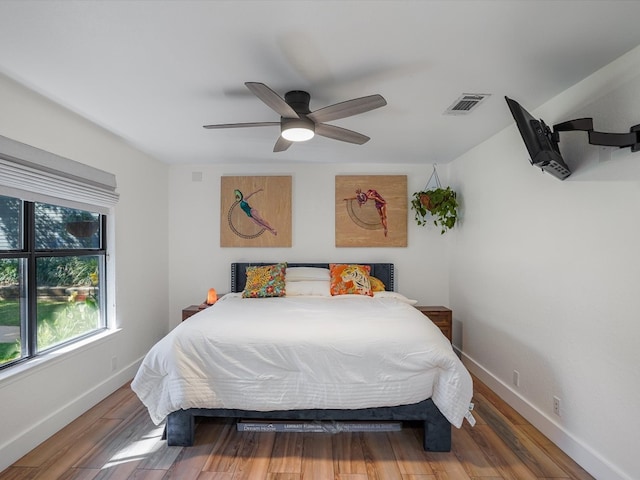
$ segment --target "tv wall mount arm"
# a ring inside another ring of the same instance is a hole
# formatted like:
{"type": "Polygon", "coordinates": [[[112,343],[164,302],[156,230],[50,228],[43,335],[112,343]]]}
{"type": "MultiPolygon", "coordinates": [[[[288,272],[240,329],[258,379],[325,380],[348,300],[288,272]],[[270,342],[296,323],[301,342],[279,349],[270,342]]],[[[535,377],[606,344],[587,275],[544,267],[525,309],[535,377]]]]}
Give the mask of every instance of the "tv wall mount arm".
{"type": "Polygon", "coordinates": [[[595,145],[607,146],[624,148],[631,147],[631,152],[636,152],[640,151],[640,124],[632,126],[629,133],[612,133],[598,132],[593,130],[593,118],[581,118],[564,122],[553,126],[553,137],[557,143],[559,140],[559,132],[564,131],[584,131],[588,132],[589,143],[595,145]]]}

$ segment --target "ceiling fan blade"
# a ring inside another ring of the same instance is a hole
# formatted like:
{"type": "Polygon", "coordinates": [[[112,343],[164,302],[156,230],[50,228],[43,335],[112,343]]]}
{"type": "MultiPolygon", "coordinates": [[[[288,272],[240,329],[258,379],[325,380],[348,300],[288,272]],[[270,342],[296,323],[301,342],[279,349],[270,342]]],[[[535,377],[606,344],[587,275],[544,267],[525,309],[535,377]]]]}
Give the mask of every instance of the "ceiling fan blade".
{"type": "Polygon", "coordinates": [[[245,84],[249,90],[268,106],[282,117],[289,118],[299,118],[299,116],[291,106],[285,102],[285,100],[263,83],[255,82],[245,82],[245,84]]]}
{"type": "Polygon", "coordinates": [[[224,124],[204,125],[203,128],[208,129],[236,128],[249,127],[274,126],[280,126],[280,122],[252,122],[250,123],[242,123],[224,124]]]}
{"type": "Polygon", "coordinates": [[[287,140],[281,136],[279,136],[274,147],[273,152],[279,152],[287,150],[292,144],[293,142],[287,140]]]}
{"type": "Polygon", "coordinates": [[[315,129],[315,134],[336,140],[362,145],[363,144],[370,140],[370,137],[364,135],[357,132],[332,125],[324,124],[316,124],[315,129]]]}
{"type": "Polygon", "coordinates": [[[311,119],[315,122],[325,122],[343,118],[363,113],[387,105],[386,100],[378,94],[368,96],[350,100],[322,108],[308,114],[307,117],[311,119]]]}

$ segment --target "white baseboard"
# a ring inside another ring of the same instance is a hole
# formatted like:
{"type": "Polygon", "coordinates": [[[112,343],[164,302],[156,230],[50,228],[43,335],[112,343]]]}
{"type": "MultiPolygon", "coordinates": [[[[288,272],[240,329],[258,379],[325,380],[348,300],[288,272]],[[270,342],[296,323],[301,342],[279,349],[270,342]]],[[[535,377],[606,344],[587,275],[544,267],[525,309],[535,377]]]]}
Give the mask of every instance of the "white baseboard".
{"type": "Polygon", "coordinates": [[[104,399],[133,378],[142,360],[137,360],[109,377],[81,396],[72,400],[64,406],[53,412],[41,421],[31,426],[26,430],[8,440],[0,446],[0,473],[47,439],[104,399]]]}
{"type": "Polygon", "coordinates": [[[597,479],[618,480],[634,480],[632,477],[618,468],[584,442],[576,437],[535,406],[530,403],[510,387],[465,353],[454,347],[468,370],[478,378],[502,399],[512,407],[584,469],[597,479]]]}

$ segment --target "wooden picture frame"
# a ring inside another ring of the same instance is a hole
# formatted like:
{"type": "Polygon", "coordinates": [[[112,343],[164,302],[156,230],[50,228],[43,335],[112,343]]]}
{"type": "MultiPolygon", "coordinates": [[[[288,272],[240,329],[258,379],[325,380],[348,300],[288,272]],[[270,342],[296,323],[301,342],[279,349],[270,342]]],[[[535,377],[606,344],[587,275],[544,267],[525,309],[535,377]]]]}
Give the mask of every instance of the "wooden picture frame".
{"type": "Polygon", "coordinates": [[[222,176],[220,192],[221,196],[220,209],[220,247],[291,247],[292,241],[292,210],[291,206],[292,184],[292,176],[222,176]]]}
{"type": "Polygon", "coordinates": [[[335,247],[407,247],[407,210],[408,206],[407,189],[407,175],[343,175],[335,177],[335,247]]]}

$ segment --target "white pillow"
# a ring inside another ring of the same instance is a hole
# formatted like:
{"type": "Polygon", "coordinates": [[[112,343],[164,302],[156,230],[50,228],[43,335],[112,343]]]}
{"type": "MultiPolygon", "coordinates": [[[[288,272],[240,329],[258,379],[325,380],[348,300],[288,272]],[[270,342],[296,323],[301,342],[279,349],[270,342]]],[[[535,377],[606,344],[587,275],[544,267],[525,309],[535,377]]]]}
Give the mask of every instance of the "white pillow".
{"type": "Polygon", "coordinates": [[[331,297],[330,288],[328,280],[303,280],[299,281],[292,281],[294,282],[285,281],[285,296],[322,296],[331,297]]]}
{"type": "Polygon", "coordinates": [[[379,292],[374,292],[373,294],[374,298],[386,298],[395,299],[408,304],[413,305],[417,304],[417,300],[412,300],[401,294],[396,292],[388,291],[383,291],[379,292]]]}
{"type": "Polygon", "coordinates": [[[329,280],[330,278],[329,268],[311,267],[287,267],[285,275],[285,280],[290,282],[303,281],[329,280]]]}

